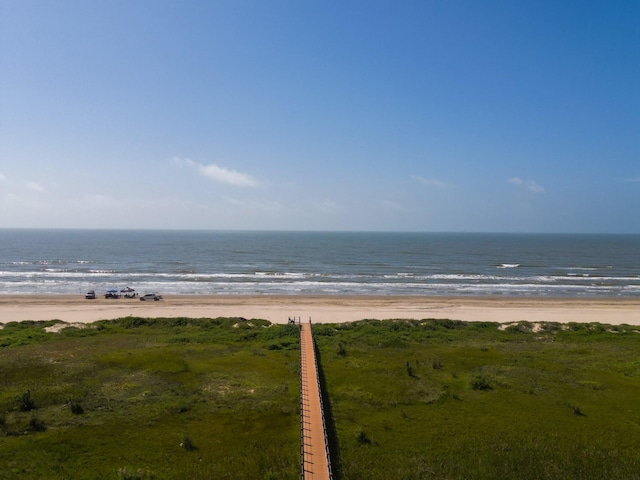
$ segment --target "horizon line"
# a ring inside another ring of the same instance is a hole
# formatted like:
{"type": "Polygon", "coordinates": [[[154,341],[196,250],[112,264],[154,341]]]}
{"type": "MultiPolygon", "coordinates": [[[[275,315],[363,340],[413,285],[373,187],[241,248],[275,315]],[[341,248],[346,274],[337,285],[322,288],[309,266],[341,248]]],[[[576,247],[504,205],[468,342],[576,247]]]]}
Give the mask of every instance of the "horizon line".
{"type": "Polygon", "coordinates": [[[0,231],[19,230],[44,231],[91,231],[98,232],[102,231],[157,232],[200,232],[223,233],[358,233],[381,234],[473,234],[502,235],[632,235],[640,235],[640,232],[594,232],[582,231],[578,232],[562,231],[526,231],[522,230],[502,231],[450,230],[344,230],[322,229],[315,230],[311,229],[226,229],[204,228],[141,228],[119,227],[0,227],[0,231]]]}

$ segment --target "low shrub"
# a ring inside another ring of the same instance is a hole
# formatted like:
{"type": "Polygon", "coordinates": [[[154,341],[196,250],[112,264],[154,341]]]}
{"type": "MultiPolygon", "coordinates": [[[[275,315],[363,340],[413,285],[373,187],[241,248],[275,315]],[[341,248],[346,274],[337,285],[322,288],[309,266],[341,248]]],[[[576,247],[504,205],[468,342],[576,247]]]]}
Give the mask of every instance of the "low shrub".
{"type": "Polygon", "coordinates": [[[184,436],[180,445],[183,448],[187,451],[193,451],[197,449],[191,438],[187,435],[185,436],[184,436]]]}
{"type": "Polygon", "coordinates": [[[488,375],[484,374],[478,374],[471,379],[470,385],[473,390],[488,391],[493,389],[492,380],[488,375]]]}
{"type": "Polygon", "coordinates": [[[44,422],[38,418],[37,413],[33,411],[29,424],[30,430],[34,432],[43,432],[46,430],[46,426],[44,422]]]}
{"type": "Polygon", "coordinates": [[[409,377],[415,377],[413,370],[409,362],[407,360],[406,363],[406,370],[409,377]]]}
{"type": "Polygon", "coordinates": [[[371,440],[367,434],[364,430],[360,430],[358,433],[356,438],[359,445],[369,445],[372,443],[371,440]]]}
{"type": "Polygon", "coordinates": [[[35,402],[32,397],[30,390],[25,391],[18,399],[20,411],[26,412],[36,409],[35,402]]]}
{"type": "Polygon", "coordinates": [[[574,414],[580,416],[586,416],[581,410],[579,406],[575,405],[569,404],[569,408],[571,408],[574,414]]]}
{"type": "Polygon", "coordinates": [[[78,414],[82,414],[84,413],[84,409],[78,400],[71,400],[70,405],[70,409],[72,413],[78,415],[78,414]]]}

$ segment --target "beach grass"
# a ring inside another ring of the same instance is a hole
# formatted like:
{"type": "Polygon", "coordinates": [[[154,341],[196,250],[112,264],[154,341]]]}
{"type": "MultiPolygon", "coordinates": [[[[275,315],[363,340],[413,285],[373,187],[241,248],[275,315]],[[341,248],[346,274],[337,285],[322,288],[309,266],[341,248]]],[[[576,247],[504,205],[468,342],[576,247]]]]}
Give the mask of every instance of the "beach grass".
{"type": "MultiPolygon", "coordinates": [[[[599,324],[518,323],[510,324],[425,320],[370,320],[341,324],[313,325],[325,394],[336,479],[574,479],[640,479],[640,334],[637,327],[599,324]]],[[[51,322],[11,322],[0,330],[0,479],[180,479],[184,478],[299,479],[299,347],[297,327],[235,318],[203,319],[126,318],[97,322],[82,328],[51,322]]]]}

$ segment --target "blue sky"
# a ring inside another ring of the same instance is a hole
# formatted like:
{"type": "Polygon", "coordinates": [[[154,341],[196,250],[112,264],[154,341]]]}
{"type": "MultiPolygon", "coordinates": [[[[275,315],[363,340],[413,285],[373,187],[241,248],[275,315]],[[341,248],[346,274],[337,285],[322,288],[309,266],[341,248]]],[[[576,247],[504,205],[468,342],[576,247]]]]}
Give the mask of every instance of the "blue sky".
{"type": "Polygon", "coordinates": [[[640,233],[640,1],[327,1],[5,0],[0,5],[0,227],[444,231],[640,233]]]}

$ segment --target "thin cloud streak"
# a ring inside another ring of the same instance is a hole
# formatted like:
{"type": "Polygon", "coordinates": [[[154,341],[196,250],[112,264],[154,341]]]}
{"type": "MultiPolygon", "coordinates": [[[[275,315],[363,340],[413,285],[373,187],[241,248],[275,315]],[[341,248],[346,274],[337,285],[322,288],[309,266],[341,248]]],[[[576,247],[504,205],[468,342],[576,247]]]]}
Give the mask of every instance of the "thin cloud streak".
{"type": "Polygon", "coordinates": [[[529,180],[525,181],[518,177],[513,177],[509,179],[509,183],[510,183],[516,186],[535,193],[545,193],[545,188],[533,180],[529,180]]]}
{"type": "Polygon", "coordinates": [[[213,164],[205,165],[187,158],[174,158],[174,162],[180,165],[195,168],[201,176],[217,182],[239,187],[257,187],[258,183],[254,178],[247,174],[242,173],[235,170],[229,169],[213,164]]]}
{"type": "Polygon", "coordinates": [[[438,179],[434,179],[426,178],[416,175],[412,175],[412,179],[426,186],[440,188],[448,188],[452,186],[451,184],[438,179]]]}

